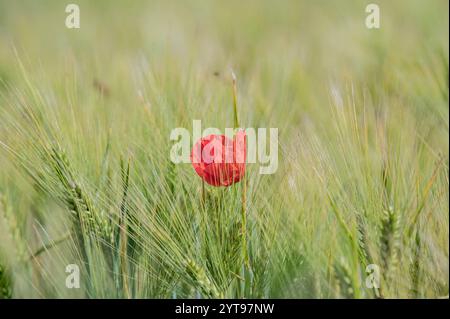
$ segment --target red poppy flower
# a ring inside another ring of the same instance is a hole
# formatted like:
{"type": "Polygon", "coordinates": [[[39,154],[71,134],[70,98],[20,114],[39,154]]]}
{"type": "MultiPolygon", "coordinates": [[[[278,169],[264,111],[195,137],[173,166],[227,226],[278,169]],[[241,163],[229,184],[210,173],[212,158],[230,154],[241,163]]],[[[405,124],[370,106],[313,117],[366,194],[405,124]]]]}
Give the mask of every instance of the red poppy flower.
{"type": "Polygon", "coordinates": [[[191,155],[191,162],[197,174],[207,183],[214,186],[229,186],[241,180],[244,175],[245,170],[246,152],[246,132],[241,130],[236,134],[232,140],[224,135],[218,135],[212,134],[202,138],[194,145],[191,155]]]}

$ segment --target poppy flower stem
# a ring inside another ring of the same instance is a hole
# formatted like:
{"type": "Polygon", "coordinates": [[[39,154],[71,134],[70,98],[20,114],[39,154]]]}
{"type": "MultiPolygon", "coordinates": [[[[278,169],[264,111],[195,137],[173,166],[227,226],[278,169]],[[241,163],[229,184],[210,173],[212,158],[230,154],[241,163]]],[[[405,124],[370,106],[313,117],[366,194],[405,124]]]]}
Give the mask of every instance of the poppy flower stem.
{"type": "Polygon", "coordinates": [[[204,209],[206,206],[206,195],[205,186],[205,182],[202,178],[202,204],[204,209]]]}
{"type": "Polygon", "coordinates": [[[242,196],[241,203],[242,201],[242,236],[243,256],[244,263],[249,269],[249,259],[247,245],[247,221],[246,200],[246,177],[244,172],[244,176],[242,181],[243,185],[242,196]]]}

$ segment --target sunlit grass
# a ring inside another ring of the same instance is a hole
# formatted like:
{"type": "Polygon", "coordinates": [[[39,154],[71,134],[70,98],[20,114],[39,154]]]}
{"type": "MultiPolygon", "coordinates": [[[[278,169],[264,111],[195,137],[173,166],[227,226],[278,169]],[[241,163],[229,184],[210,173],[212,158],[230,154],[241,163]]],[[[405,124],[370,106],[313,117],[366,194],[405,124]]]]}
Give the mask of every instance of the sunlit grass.
{"type": "Polygon", "coordinates": [[[273,297],[314,298],[415,298],[448,297],[449,241],[448,3],[444,1],[381,1],[382,29],[370,31],[364,27],[365,2],[288,2],[252,1],[168,3],[80,1],[81,30],[64,28],[64,6],[55,2],[0,2],[0,297],[181,298],[273,297]],[[226,189],[208,186],[203,200],[201,180],[190,165],[171,163],[169,132],[178,126],[192,130],[192,119],[200,119],[205,127],[234,127],[233,88],[230,66],[236,72],[239,122],[242,127],[279,127],[279,169],[274,175],[258,175],[258,164],[248,165],[245,227],[249,263],[242,253],[242,182],[226,189]],[[81,267],[81,289],[66,289],[66,265],[77,264],[81,267]],[[381,289],[366,288],[366,267],[373,263],[380,267],[381,289]]]}

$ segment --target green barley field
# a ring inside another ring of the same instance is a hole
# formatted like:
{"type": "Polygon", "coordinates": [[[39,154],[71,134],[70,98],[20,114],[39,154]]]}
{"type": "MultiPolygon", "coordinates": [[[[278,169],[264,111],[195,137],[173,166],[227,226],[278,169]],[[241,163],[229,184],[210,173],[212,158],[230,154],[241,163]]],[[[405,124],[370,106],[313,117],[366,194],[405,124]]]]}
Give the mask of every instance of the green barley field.
{"type": "Polygon", "coordinates": [[[22,1],[0,0],[0,298],[449,298],[449,3],[445,0],[379,0],[380,28],[366,28],[366,0],[318,1],[68,1],[22,1]],[[202,127],[235,127],[235,115],[242,128],[278,128],[278,169],[272,174],[259,174],[260,163],[247,164],[244,179],[228,187],[214,187],[203,182],[190,163],[176,164],[170,160],[172,129],[182,126],[192,133],[193,120],[202,120],[202,127]],[[80,28],[66,28],[66,5],[72,2],[80,7],[80,28]]]}

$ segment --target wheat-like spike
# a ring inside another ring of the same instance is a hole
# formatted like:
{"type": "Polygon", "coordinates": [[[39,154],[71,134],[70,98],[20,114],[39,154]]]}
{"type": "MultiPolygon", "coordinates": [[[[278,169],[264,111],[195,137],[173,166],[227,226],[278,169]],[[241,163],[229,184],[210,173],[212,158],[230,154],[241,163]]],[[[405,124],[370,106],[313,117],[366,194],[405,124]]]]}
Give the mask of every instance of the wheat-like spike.
{"type": "Polygon", "coordinates": [[[26,255],[26,249],[21,231],[19,227],[15,216],[12,212],[11,206],[9,204],[5,195],[0,193],[0,217],[2,217],[9,229],[9,232],[15,246],[17,254],[18,260],[24,260],[26,255]]]}
{"type": "Polygon", "coordinates": [[[418,230],[417,230],[415,238],[415,245],[413,248],[413,257],[410,265],[411,287],[411,297],[415,298],[419,298],[420,277],[421,269],[420,261],[422,246],[420,234],[418,230]]]}
{"type": "Polygon", "coordinates": [[[54,168],[64,188],[65,194],[65,200],[69,209],[77,218],[81,227],[86,227],[95,234],[106,240],[108,242],[112,242],[112,232],[110,223],[108,218],[96,212],[92,201],[85,191],[83,191],[79,183],[75,179],[69,160],[62,150],[54,148],[52,151],[51,156],[54,161],[54,168]]]}
{"type": "Polygon", "coordinates": [[[389,209],[384,211],[384,217],[381,224],[380,251],[382,263],[383,271],[387,278],[388,274],[393,271],[397,265],[398,261],[398,257],[400,241],[399,239],[400,233],[399,229],[400,224],[399,217],[395,210],[391,206],[389,209]]]}
{"type": "MultiPolygon", "coordinates": [[[[83,259],[88,262],[88,248],[92,245],[94,236],[100,238],[105,242],[112,242],[114,240],[109,219],[97,212],[89,196],[75,179],[74,174],[69,161],[63,150],[55,148],[53,148],[51,153],[51,164],[57,176],[63,187],[63,199],[75,218],[73,222],[74,234],[83,259]]],[[[106,255],[111,257],[111,248],[107,245],[101,245],[106,255]]],[[[112,259],[108,258],[109,264],[112,268],[112,259]]],[[[88,267],[88,274],[92,273],[88,267]]]]}
{"type": "MultiPolygon", "coordinates": [[[[367,227],[366,222],[362,215],[357,215],[357,233],[358,251],[358,255],[364,270],[368,265],[373,263],[373,258],[371,252],[369,248],[367,234],[367,227]]],[[[376,288],[373,290],[375,298],[383,298],[382,292],[380,288],[376,288]]]]}
{"type": "Polygon", "coordinates": [[[357,237],[358,249],[358,253],[360,260],[360,261],[364,268],[373,261],[370,253],[368,244],[367,239],[367,235],[365,222],[362,216],[358,214],[357,217],[357,237]]]}
{"type": "Polygon", "coordinates": [[[194,260],[188,259],[186,262],[186,271],[188,275],[195,284],[205,296],[212,298],[218,298],[223,297],[218,291],[214,284],[210,281],[203,268],[198,265],[194,260]]]}
{"type": "Polygon", "coordinates": [[[227,242],[225,246],[225,254],[228,261],[230,265],[236,265],[240,257],[241,247],[242,243],[240,239],[241,239],[241,232],[242,230],[241,221],[237,221],[231,225],[228,229],[227,236],[227,242]]]}
{"type": "Polygon", "coordinates": [[[355,295],[354,288],[353,288],[351,272],[346,262],[342,259],[338,262],[334,263],[334,276],[337,282],[337,288],[341,296],[346,299],[353,299],[355,295]]]}

